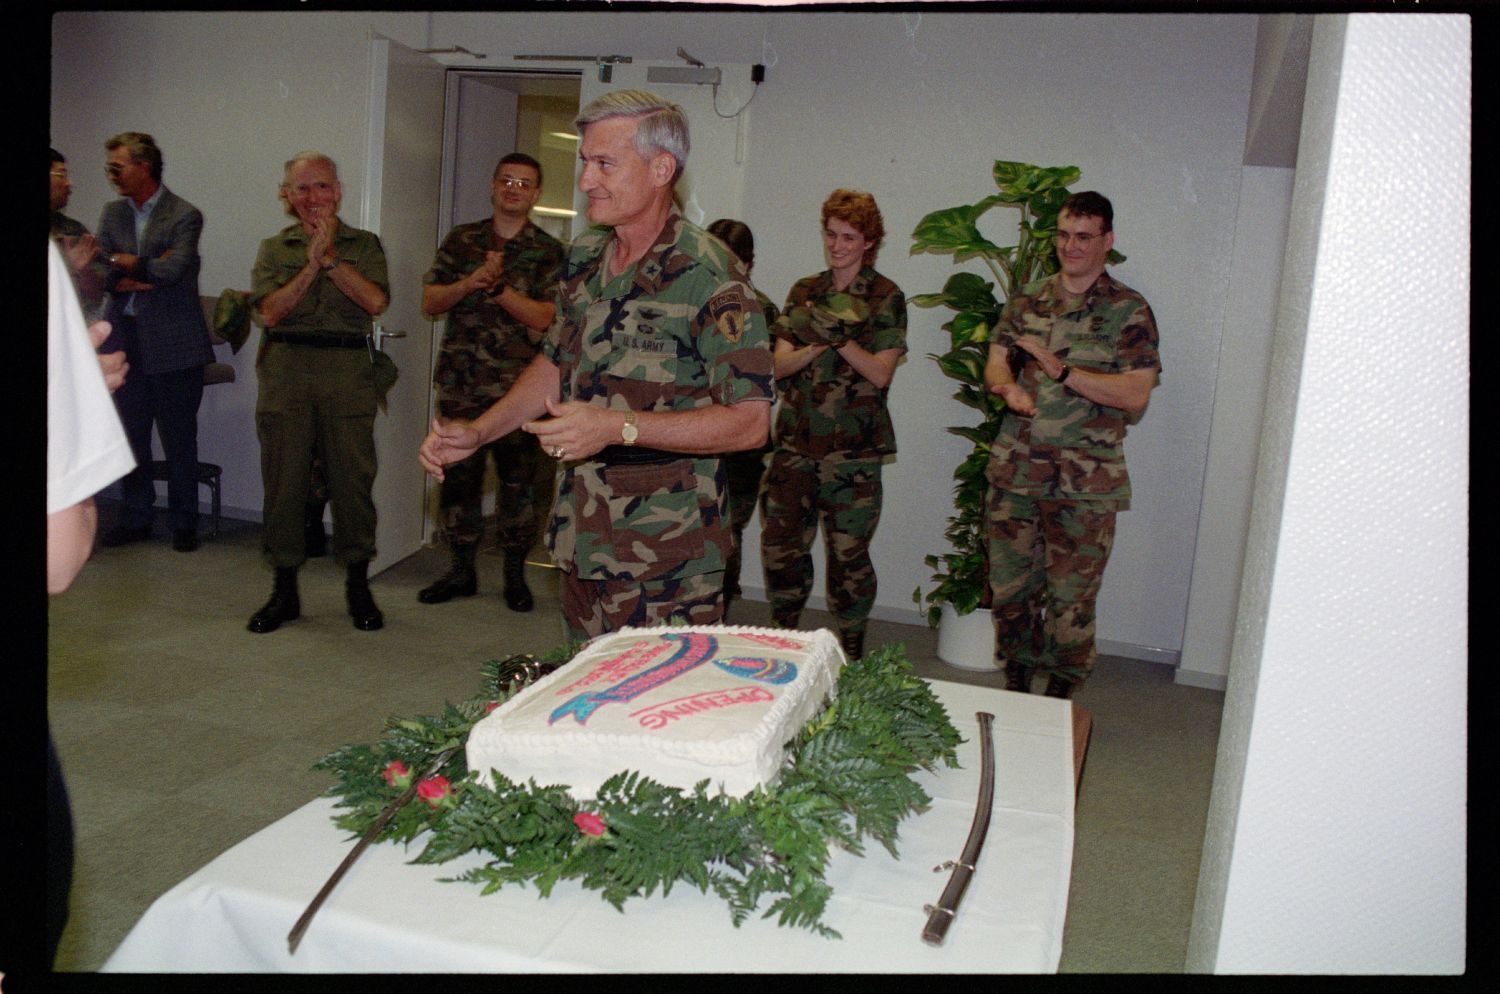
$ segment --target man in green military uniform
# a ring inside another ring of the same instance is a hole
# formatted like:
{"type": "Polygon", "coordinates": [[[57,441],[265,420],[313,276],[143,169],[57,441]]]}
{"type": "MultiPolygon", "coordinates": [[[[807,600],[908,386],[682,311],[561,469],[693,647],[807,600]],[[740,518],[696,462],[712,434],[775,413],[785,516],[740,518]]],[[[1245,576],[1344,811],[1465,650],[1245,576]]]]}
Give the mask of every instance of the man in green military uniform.
{"type": "Polygon", "coordinates": [[[721,453],[758,447],[767,438],[772,382],[766,325],[743,266],[718,241],[684,219],[673,204],[673,188],[685,165],[689,144],[686,118],[679,106],[642,90],[607,93],[584,108],[576,120],[581,136],[579,189],[588,197],[588,219],[598,225],[573,242],[559,287],[558,312],[541,352],[502,399],[473,422],[436,420],[418,455],[428,472],[442,480],[445,467],[521,426],[565,467],[548,540],[563,574],[563,610],[571,638],[587,638],[628,625],[647,625],[677,616],[691,624],[713,624],[723,617],[723,572],[730,549],[721,453]]]}
{"type": "MultiPolygon", "coordinates": [[[[542,194],[541,165],[532,157],[515,151],[501,158],[492,176],[492,217],[455,227],[446,237],[430,270],[424,275],[423,310],[429,316],[448,314],[444,338],[434,374],[439,414],[444,418],[475,419],[505,394],[537,353],[555,312],[553,299],[563,259],[563,245],[529,221],[529,213],[542,194]]],[[[422,603],[438,603],[477,592],[475,556],[483,532],[482,489],[488,453],[494,462],[499,483],[499,540],[504,553],[504,599],[511,611],[531,611],[534,600],[524,578],[525,559],[536,538],[537,516],[532,505],[533,483],[542,454],[535,438],[517,429],[484,446],[472,456],[447,468],[439,496],[444,532],[453,559],[447,573],[417,594],[422,603]]]]}
{"type": "Polygon", "coordinates": [[[272,597],[248,622],[250,632],[270,632],[301,615],[296,576],[306,557],[304,517],[315,445],[322,454],[333,511],[333,553],[346,570],[346,601],[356,629],[381,629],[384,620],[368,588],[367,568],[375,553],[376,514],[372,492],[376,469],[374,416],[382,392],[371,337],[374,317],[385,310],[389,297],[386,258],[375,234],[348,226],[337,217],[342,194],[335,163],[320,152],[301,152],[287,163],[279,194],[296,222],[261,243],[252,274],[251,301],[265,330],[256,363],[259,383],[256,417],[264,487],[263,556],[276,573],[272,597]]]}
{"type": "Polygon", "coordinates": [[[1111,203],[1096,192],[1071,195],[1059,212],[1056,242],[1059,273],[1022,289],[1008,301],[992,336],[984,378],[990,391],[1004,399],[1010,410],[992,447],[989,468],[990,578],[998,664],[1004,668],[1007,689],[1027,692],[1035,669],[1048,671],[1047,695],[1069,698],[1085,680],[1095,661],[1095,602],[1113,542],[1116,512],[1129,508],[1131,490],[1122,447],[1126,429],[1143,415],[1161,371],[1156,323],[1146,299],[1104,271],[1113,240],[1111,203]]]}

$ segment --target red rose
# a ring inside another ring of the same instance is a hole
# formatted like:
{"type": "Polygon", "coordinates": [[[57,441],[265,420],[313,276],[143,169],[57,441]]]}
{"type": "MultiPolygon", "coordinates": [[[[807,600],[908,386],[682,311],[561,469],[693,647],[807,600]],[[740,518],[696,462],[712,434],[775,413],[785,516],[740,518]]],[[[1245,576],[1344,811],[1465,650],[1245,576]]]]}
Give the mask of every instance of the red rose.
{"type": "Polygon", "coordinates": [[[418,784],[417,793],[429,806],[435,808],[452,806],[453,792],[449,781],[445,776],[437,775],[423,780],[418,784]]]}
{"type": "Polygon", "coordinates": [[[590,812],[580,811],[574,815],[573,820],[576,826],[583,834],[594,837],[602,836],[605,832],[607,827],[604,821],[598,816],[590,812]]]}
{"type": "Polygon", "coordinates": [[[488,714],[501,705],[502,701],[491,701],[486,704],[485,709],[485,714],[488,714]]]}
{"type": "Polygon", "coordinates": [[[403,761],[398,759],[391,762],[384,769],[383,776],[388,785],[396,788],[403,789],[410,785],[412,774],[403,761]]]}

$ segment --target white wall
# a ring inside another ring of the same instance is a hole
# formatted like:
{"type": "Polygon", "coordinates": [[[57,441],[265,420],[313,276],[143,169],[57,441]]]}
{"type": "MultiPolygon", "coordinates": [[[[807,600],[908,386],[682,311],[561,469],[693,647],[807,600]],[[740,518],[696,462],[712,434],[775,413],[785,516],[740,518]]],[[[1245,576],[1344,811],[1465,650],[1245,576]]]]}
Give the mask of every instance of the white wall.
{"type": "MultiPolygon", "coordinates": [[[[365,188],[370,31],[420,43],[426,20],[422,14],[232,14],[63,12],[53,15],[51,144],[68,156],[75,187],[67,213],[94,229],[104,205],[115,196],[103,176],[104,141],[120,130],[151,132],[164,152],[164,184],[204,211],[200,292],[212,296],[229,287],[247,289],[258,243],[290,222],[276,196],[285,161],[298,151],[316,147],[339,163],[345,219],[357,219],[365,188]]],[[[254,356],[258,333],[252,333],[250,343],[236,355],[220,346],[217,357],[236,366],[237,382],[207,388],[200,410],[200,458],[223,465],[223,506],[227,515],[259,520],[263,494],[254,424],[256,389],[254,356]]]]}
{"type": "MultiPolygon", "coordinates": [[[[869,189],[882,204],[888,233],[877,266],[911,294],[939,289],[952,269],[946,259],[908,256],[909,233],[923,213],[988,195],[990,164],[998,157],[1082,168],[1081,188],[1099,189],[1115,200],[1117,246],[1130,257],[1116,274],[1150,299],[1162,330],[1163,378],[1148,414],[1126,442],[1136,501],[1124,516],[1098,608],[1102,648],[1171,661],[1182,646],[1227,295],[1230,290],[1256,24],[1255,17],[766,12],[745,13],[119,14],[61,13],[54,16],[53,144],[85,163],[110,133],[130,127],[154,132],[165,148],[168,184],[206,211],[204,291],[245,285],[257,242],[282,223],[274,195],[280,164],[293,150],[316,143],[340,160],[348,204],[357,204],[363,154],[367,32],[373,27],[413,47],[462,47],[496,57],[524,53],[624,53],[642,59],[673,59],[679,45],[706,62],[764,63],[768,74],[748,112],[745,218],[757,234],[757,283],[777,299],[800,277],[825,266],[818,231],[818,205],[838,185],[869,189]]],[[[901,454],[887,472],[885,514],[873,551],[882,582],[876,616],[917,622],[911,591],[928,576],[922,556],[942,551],[953,469],[968,445],[942,429],[968,417],[926,354],[944,349],[946,312],[912,309],[908,358],[891,392],[901,454]]],[[[225,463],[225,503],[233,512],[258,517],[260,486],[253,434],[254,374],[248,351],[236,358],[241,382],[208,391],[201,435],[205,457],[225,463]]],[[[101,174],[75,194],[75,215],[92,224],[109,194],[101,174]]],[[[746,563],[747,588],[760,573],[754,550],[746,563]]],[[[993,236],[1011,236],[997,213],[993,236]]]]}
{"type": "Polygon", "coordinates": [[[1295,170],[1247,166],[1243,173],[1234,249],[1234,262],[1214,393],[1210,448],[1200,510],[1185,634],[1175,682],[1221,690],[1226,686],[1252,498],[1252,491],[1275,318],[1295,170]]]}
{"type": "Polygon", "coordinates": [[[1285,272],[1255,488],[1255,502],[1187,968],[1225,973],[1459,973],[1466,969],[1467,654],[1469,426],[1470,25],[1465,16],[1364,17],[1320,17],[1315,24],[1285,272]]]}

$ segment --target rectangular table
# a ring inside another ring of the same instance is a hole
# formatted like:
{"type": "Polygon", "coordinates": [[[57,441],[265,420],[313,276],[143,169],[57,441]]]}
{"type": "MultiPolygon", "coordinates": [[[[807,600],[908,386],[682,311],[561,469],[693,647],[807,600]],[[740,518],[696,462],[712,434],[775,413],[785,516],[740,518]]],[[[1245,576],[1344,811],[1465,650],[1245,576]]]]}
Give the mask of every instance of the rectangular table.
{"type": "Polygon", "coordinates": [[[958,750],[962,768],[917,774],[934,805],[900,823],[897,860],[871,839],[862,858],[835,848],[826,877],[835,891],[822,920],[844,937],[833,940],[754,916],[735,929],[724,901],[680,882],[669,895],[630,900],[623,914],[574,881],[564,881],[544,900],[533,887],[510,887],[485,897],[477,885],[440,882],[484,861],[477,853],[437,866],[410,864],[423,843],[373,845],[356,862],[309,926],[295,955],[289,953],[285,935],[354,841],[331,823],[334,799],[318,798],[227,851],[157,899],[104,966],[105,972],[1054,972],[1059,962],[1070,878],[1074,823],[1074,716],[1070,702],[934,680],[932,686],[965,741],[958,750]],[[997,774],[992,824],[976,872],[942,947],[921,941],[926,905],[936,901],[950,875],[932,868],[960,856],[974,812],[980,768],[976,711],[995,713],[997,774]]]}

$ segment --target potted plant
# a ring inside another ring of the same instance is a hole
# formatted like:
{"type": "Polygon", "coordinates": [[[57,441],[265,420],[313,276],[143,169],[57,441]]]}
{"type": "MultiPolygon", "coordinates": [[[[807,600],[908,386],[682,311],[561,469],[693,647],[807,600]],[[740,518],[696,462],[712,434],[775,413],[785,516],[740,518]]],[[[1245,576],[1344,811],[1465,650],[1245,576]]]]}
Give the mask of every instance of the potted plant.
{"type": "MultiPolygon", "coordinates": [[[[1005,401],[985,390],[984,375],[991,333],[1008,298],[1023,287],[1058,270],[1053,246],[1058,212],[1070,193],[1068,186],[1080,179],[1081,171],[1075,166],[1045,167],[997,159],[991,171],[998,191],[971,205],[947,208],[927,214],[914,229],[911,255],[923,252],[951,255],[956,265],[980,258],[994,277],[994,283],[977,273],[963,270],[950,276],[941,292],[915,295],[910,302],[917,306],[947,306],[957,313],[942,326],[950,335],[950,350],[929,356],[959,385],[953,397],[979,414],[978,424],[950,426],[947,430],[970,440],[974,448],[954,471],[955,511],[944,532],[952,551],[924,558],[933,571],[933,588],[924,596],[919,585],[912,598],[920,607],[925,601],[928,624],[936,626],[947,612],[961,618],[989,605],[986,506],[988,456],[1005,411],[1005,401]],[[1001,248],[979,232],[978,220],[995,206],[1019,209],[1017,244],[1001,248]]],[[[1108,262],[1119,263],[1125,257],[1112,250],[1108,262]]],[[[940,643],[939,657],[956,662],[945,654],[940,643]]],[[[988,641],[988,618],[981,618],[988,641]]]]}

